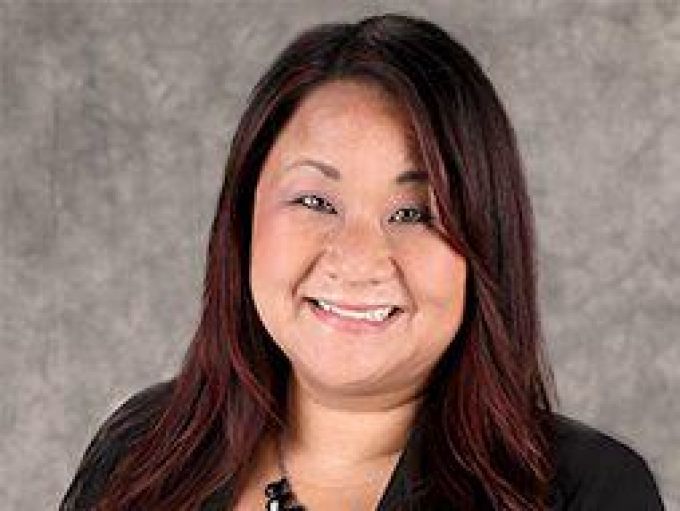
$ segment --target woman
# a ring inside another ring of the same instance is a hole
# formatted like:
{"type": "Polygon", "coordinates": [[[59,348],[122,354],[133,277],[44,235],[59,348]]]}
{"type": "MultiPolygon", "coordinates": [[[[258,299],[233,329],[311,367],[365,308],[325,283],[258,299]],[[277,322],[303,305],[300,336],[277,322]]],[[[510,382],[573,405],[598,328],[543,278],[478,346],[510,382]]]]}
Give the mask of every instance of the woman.
{"type": "Polygon", "coordinates": [[[319,510],[458,509],[462,510],[663,509],[657,487],[645,462],[631,449],[596,430],[555,413],[550,371],[544,360],[535,291],[532,215],[513,131],[494,89],[471,55],[432,22],[401,15],[372,16],[355,24],[326,24],[305,31],[283,51],[257,85],[235,133],[210,238],[201,321],[178,376],[133,396],[106,421],[88,448],[62,504],[62,509],[298,509],[319,510]]]}

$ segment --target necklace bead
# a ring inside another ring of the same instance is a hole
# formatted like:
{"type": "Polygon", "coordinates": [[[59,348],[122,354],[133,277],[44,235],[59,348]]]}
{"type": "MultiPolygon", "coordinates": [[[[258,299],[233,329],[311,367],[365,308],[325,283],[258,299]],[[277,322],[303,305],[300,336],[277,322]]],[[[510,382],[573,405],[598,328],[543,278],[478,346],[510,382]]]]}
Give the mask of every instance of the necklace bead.
{"type": "Polygon", "coordinates": [[[291,489],[289,481],[286,477],[282,477],[282,478],[276,481],[271,482],[265,486],[265,494],[268,498],[273,499],[284,499],[291,495],[291,489]]]}
{"type": "Polygon", "coordinates": [[[304,511],[304,508],[293,502],[289,502],[293,499],[291,484],[285,476],[278,480],[268,483],[265,487],[265,495],[268,499],[265,506],[265,511],[304,511]]]}

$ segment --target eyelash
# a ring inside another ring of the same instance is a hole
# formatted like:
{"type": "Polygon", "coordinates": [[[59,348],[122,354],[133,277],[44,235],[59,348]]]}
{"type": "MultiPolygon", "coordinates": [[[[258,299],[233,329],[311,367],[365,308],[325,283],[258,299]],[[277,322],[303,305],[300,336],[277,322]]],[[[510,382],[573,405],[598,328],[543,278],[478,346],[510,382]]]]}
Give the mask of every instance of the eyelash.
{"type": "MultiPolygon", "coordinates": [[[[422,223],[427,225],[431,224],[434,217],[433,216],[429,208],[425,206],[419,208],[415,207],[400,208],[399,212],[400,211],[406,209],[415,210],[420,213],[420,220],[413,222],[405,222],[408,223],[422,223]]],[[[327,200],[314,194],[305,194],[291,201],[292,204],[300,204],[311,209],[315,211],[319,211],[321,209],[305,204],[305,199],[310,198],[314,198],[319,199],[323,201],[328,202],[327,200]]]]}

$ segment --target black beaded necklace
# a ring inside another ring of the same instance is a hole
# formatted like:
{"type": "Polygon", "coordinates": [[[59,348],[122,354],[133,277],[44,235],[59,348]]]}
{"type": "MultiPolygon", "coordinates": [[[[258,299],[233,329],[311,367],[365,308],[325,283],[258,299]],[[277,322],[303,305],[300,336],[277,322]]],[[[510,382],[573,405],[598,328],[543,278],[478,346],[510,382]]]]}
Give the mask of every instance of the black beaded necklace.
{"type": "Polygon", "coordinates": [[[305,511],[305,507],[298,503],[293,492],[283,460],[283,456],[280,438],[277,434],[276,442],[277,464],[282,477],[277,480],[273,481],[265,485],[265,495],[267,499],[265,506],[265,511],[305,511]]]}
{"type": "Polygon", "coordinates": [[[277,459],[277,463],[281,477],[266,484],[264,491],[266,499],[265,507],[265,511],[307,511],[306,507],[298,502],[292,488],[287,470],[284,463],[280,436],[277,435],[275,443],[277,459]]]}

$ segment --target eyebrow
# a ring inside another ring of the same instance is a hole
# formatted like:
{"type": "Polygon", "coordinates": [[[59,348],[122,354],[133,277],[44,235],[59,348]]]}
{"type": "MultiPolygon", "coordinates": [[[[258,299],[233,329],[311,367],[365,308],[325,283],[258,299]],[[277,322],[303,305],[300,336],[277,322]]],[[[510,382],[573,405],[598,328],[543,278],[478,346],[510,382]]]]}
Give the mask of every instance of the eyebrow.
{"type": "MultiPolygon", "coordinates": [[[[317,160],[305,158],[306,159],[297,160],[284,167],[284,172],[298,166],[305,166],[313,168],[319,171],[324,175],[329,178],[337,181],[341,180],[341,173],[333,166],[317,160]]],[[[397,184],[416,183],[425,183],[429,182],[429,176],[425,171],[414,169],[410,169],[403,172],[394,179],[397,184]]]]}

